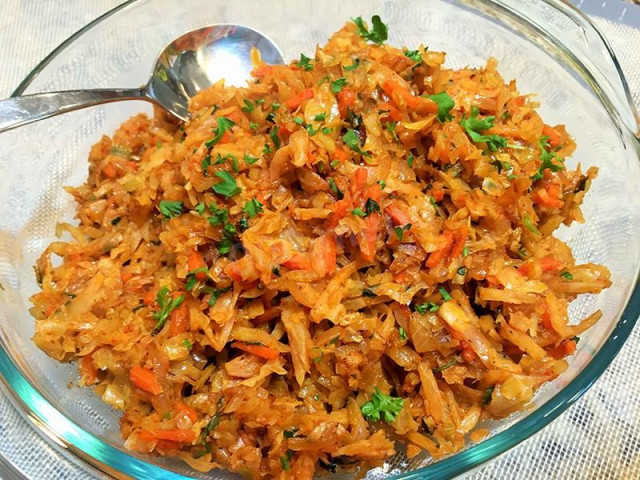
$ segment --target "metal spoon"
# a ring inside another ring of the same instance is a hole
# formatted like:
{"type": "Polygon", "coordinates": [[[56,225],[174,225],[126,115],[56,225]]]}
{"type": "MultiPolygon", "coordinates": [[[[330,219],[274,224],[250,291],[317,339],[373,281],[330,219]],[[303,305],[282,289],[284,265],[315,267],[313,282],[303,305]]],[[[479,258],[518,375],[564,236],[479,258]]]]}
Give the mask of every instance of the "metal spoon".
{"type": "Polygon", "coordinates": [[[0,102],[0,133],[30,123],[64,113],[87,107],[110,102],[134,99],[152,101],[183,121],[189,117],[188,102],[192,96],[223,78],[226,85],[242,86],[250,77],[250,72],[253,68],[250,55],[252,47],[258,48],[263,61],[269,64],[284,64],[284,58],[278,47],[271,40],[261,33],[245,26],[228,24],[217,24],[186,33],[168,45],[158,57],[148,83],[140,88],[83,90],[43,93],[11,98],[0,102]]]}

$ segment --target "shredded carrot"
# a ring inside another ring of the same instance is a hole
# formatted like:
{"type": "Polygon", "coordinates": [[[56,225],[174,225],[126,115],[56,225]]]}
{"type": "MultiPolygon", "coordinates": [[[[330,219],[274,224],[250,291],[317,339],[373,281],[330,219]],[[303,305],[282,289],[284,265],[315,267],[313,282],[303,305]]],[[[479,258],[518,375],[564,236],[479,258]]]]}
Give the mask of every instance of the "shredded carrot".
{"type": "MultiPolygon", "coordinates": [[[[188,260],[188,268],[190,272],[203,269],[201,268],[207,268],[206,263],[202,254],[195,250],[190,253],[188,260]]],[[[194,275],[199,281],[203,281],[207,279],[208,276],[206,271],[199,271],[194,275]]]]}
{"type": "Polygon", "coordinates": [[[187,306],[183,303],[180,307],[174,310],[170,313],[169,330],[169,336],[174,337],[189,330],[189,315],[187,306]]]}
{"type": "Polygon", "coordinates": [[[139,388],[148,392],[154,395],[158,395],[163,392],[163,388],[158,381],[153,371],[136,365],[131,368],[130,375],[130,379],[133,384],[139,388]]]}
{"type": "Polygon", "coordinates": [[[445,241],[445,246],[440,249],[435,251],[431,253],[426,263],[427,268],[433,268],[440,264],[447,256],[451,250],[453,243],[455,239],[455,233],[450,230],[446,230],[443,234],[445,241]]]}
{"type": "Polygon", "coordinates": [[[326,234],[313,241],[310,254],[311,256],[311,269],[320,276],[324,276],[333,273],[336,267],[336,239],[334,234],[326,234]]]}
{"type": "Polygon", "coordinates": [[[296,270],[311,270],[311,262],[310,258],[307,254],[296,252],[289,259],[282,263],[282,265],[288,268],[296,270]]]}
{"type": "Polygon", "coordinates": [[[176,403],[175,407],[177,412],[186,414],[191,421],[195,423],[198,419],[198,415],[195,409],[194,409],[185,403],[179,400],[176,403]]]}
{"type": "Polygon", "coordinates": [[[337,95],[339,113],[341,118],[346,118],[348,113],[349,109],[353,110],[355,105],[355,101],[357,97],[353,89],[347,88],[343,88],[337,95]]]}
{"type": "Polygon", "coordinates": [[[274,360],[278,358],[280,354],[279,351],[263,345],[256,345],[248,343],[242,342],[233,342],[231,345],[232,348],[235,348],[249,353],[268,360],[274,360]]]}
{"type": "Polygon", "coordinates": [[[543,126],[542,135],[549,137],[548,141],[550,148],[557,148],[560,144],[560,136],[554,128],[546,124],[543,126]]]}
{"type": "Polygon", "coordinates": [[[130,272],[126,272],[121,274],[121,280],[123,284],[128,282],[130,279],[134,277],[134,274],[130,272]]]}
{"type": "Polygon", "coordinates": [[[154,304],[156,300],[156,295],[157,291],[153,288],[150,288],[145,294],[143,298],[143,303],[148,306],[149,306],[154,304]]]}
{"type": "Polygon", "coordinates": [[[306,89],[301,92],[288,100],[286,103],[288,109],[293,111],[297,109],[302,103],[314,97],[313,89],[306,89]]]}
{"type": "Polygon", "coordinates": [[[81,371],[86,384],[88,385],[92,385],[96,383],[98,378],[98,371],[95,365],[91,354],[82,357],[81,363],[81,371]]]}
{"type": "Polygon", "coordinates": [[[392,98],[397,102],[398,99],[401,99],[407,107],[411,108],[415,108],[419,104],[420,100],[418,97],[413,96],[409,90],[404,87],[394,80],[387,80],[383,83],[382,87],[384,91],[388,96],[392,98]]]}
{"type": "Polygon", "coordinates": [[[107,163],[102,169],[102,173],[107,177],[112,179],[116,178],[118,174],[117,170],[111,163],[107,163]]]}
{"type": "Polygon", "coordinates": [[[394,225],[405,225],[412,222],[409,216],[406,212],[404,208],[399,205],[398,202],[393,202],[385,207],[385,213],[387,213],[391,219],[394,225]]]}
{"type": "Polygon", "coordinates": [[[182,443],[193,443],[196,438],[196,433],[192,430],[184,430],[178,429],[166,430],[162,430],[153,430],[151,433],[156,439],[182,443]]]}

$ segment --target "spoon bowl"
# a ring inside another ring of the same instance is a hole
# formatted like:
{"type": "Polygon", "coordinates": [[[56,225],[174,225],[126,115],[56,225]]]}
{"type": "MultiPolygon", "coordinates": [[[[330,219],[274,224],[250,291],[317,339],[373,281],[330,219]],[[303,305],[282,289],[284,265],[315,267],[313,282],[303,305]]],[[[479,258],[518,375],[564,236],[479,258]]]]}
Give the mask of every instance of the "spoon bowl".
{"type": "Polygon", "coordinates": [[[199,92],[222,80],[228,85],[242,86],[251,78],[250,73],[253,68],[252,49],[256,49],[261,60],[269,64],[285,64],[283,54],[267,36],[249,27],[231,24],[215,24],[188,32],[167,45],[157,59],[148,83],[142,87],[130,89],[103,89],[54,92],[15,97],[0,102],[0,133],[24,125],[60,114],[108,102],[137,99],[150,101],[160,106],[179,119],[185,121],[189,118],[188,104],[190,99],[199,92]]]}
{"type": "Polygon", "coordinates": [[[277,46],[265,35],[251,28],[240,25],[226,24],[218,24],[188,32],[170,43],[162,52],[155,65],[149,82],[144,89],[147,96],[184,121],[188,118],[188,100],[196,94],[223,79],[226,85],[243,86],[250,77],[250,72],[254,67],[251,57],[251,52],[255,47],[263,61],[269,64],[284,64],[284,58],[277,46]]]}

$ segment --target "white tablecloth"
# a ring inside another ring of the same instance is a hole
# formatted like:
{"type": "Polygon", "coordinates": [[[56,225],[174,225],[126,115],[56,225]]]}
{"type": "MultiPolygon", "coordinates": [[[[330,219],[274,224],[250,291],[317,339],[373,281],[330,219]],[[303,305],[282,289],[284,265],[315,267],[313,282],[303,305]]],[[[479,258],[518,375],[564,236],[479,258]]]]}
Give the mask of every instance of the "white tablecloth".
{"type": "MultiPolygon", "coordinates": [[[[640,376],[637,369],[640,364],[640,325],[608,370],[584,397],[545,429],[492,463],[478,470],[468,477],[473,480],[560,479],[609,480],[640,479],[640,376]]],[[[4,64],[0,74],[0,97],[7,97],[19,83],[40,60],[68,36],[101,14],[119,4],[121,0],[2,0],[2,14],[0,18],[0,56],[4,64]]],[[[54,451],[13,408],[6,397],[0,393],[0,453],[18,472],[31,479],[50,480],[89,478],[87,474],[54,451]]],[[[640,30],[596,17],[595,21],[609,39],[629,79],[635,102],[640,104],[640,30]]],[[[640,15],[640,6],[628,5],[625,15],[640,15]]],[[[608,0],[609,8],[625,11],[620,0],[608,0]]]]}

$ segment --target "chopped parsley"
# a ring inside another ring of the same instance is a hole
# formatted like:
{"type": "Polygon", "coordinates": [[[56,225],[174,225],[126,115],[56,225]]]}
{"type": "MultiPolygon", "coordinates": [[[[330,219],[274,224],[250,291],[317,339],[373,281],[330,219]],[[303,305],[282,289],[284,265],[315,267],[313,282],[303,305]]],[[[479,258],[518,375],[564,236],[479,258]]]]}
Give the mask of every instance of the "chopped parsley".
{"type": "Polygon", "coordinates": [[[486,389],[483,395],[482,402],[482,406],[486,406],[491,402],[492,398],[492,394],[495,388],[495,385],[492,385],[486,389]]]}
{"type": "Polygon", "coordinates": [[[216,302],[222,294],[226,293],[227,292],[232,288],[230,286],[222,289],[215,288],[211,289],[207,292],[211,294],[211,296],[208,302],[209,306],[214,306],[216,302]]]}
{"type": "Polygon", "coordinates": [[[388,122],[385,122],[385,127],[386,129],[391,135],[394,140],[399,143],[399,139],[396,130],[397,123],[392,121],[388,122]]]}
{"type": "Polygon", "coordinates": [[[383,191],[386,186],[386,182],[383,180],[379,180],[381,181],[378,181],[379,186],[380,184],[381,189],[381,191],[382,189],[383,191]]]}
{"type": "Polygon", "coordinates": [[[241,108],[242,111],[246,113],[251,113],[255,108],[254,104],[248,99],[244,99],[244,102],[245,106],[241,108]]]}
{"type": "Polygon", "coordinates": [[[368,198],[365,203],[365,210],[367,215],[371,215],[373,213],[379,212],[381,211],[380,206],[377,202],[370,198],[368,198]]]}
{"type": "Polygon", "coordinates": [[[432,95],[428,95],[428,98],[434,101],[438,106],[437,118],[442,124],[449,120],[453,118],[450,112],[455,106],[455,101],[444,91],[437,94],[432,95]]]}
{"type": "Polygon", "coordinates": [[[161,213],[167,218],[174,218],[182,213],[183,206],[182,202],[178,201],[168,201],[162,200],[159,204],[158,208],[161,213]]]}
{"type": "Polygon", "coordinates": [[[247,202],[243,208],[243,212],[248,215],[249,218],[252,218],[263,211],[263,204],[254,198],[247,202]]]}
{"type": "Polygon", "coordinates": [[[254,157],[251,156],[246,153],[245,153],[243,158],[245,162],[249,165],[252,165],[258,161],[258,158],[254,157]]]}
{"type": "Polygon", "coordinates": [[[404,52],[404,56],[408,57],[410,59],[414,62],[416,63],[420,63],[422,62],[422,58],[419,50],[408,50],[404,52]]]}
{"type": "Polygon", "coordinates": [[[540,233],[538,229],[537,229],[529,215],[525,215],[523,222],[524,225],[528,230],[537,235],[540,235],[540,233]]]}
{"type": "Polygon", "coordinates": [[[433,369],[431,370],[434,372],[441,372],[455,365],[457,361],[455,357],[450,360],[444,364],[433,369]]]}
{"type": "Polygon", "coordinates": [[[281,275],[281,273],[278,265],[272,267],[272,272],[275,276],[280,277],[281,275]]]}
{"type": "Polygon", "coordinates": [[[205,147],[210,148],[220,142],[225,133],[230,130],[236,123],[226,117],[217,117],[217,127],[218,128],[214,129],[215,137],[205,142],[205,147]]]}
{"type": "Polygon", "coordinates": [[[366,152],[362,151],[359,138],[355,131],[351,129],[349,129],[346,134],[341,138],[347,146],[352,150],[365,156],[370,156],[370,154],[366,152]]]}
{"type": "Polygon", "coordinates": [[[388,28],[381,20],[380,16],[374,15],[371,20],[372,24],[372,30],[370,31],[368,27],[361,17],[354,18],[353,21],[357,26],[359,35],[364,39],[378,44],[382,44],[388,39],[388,28]]]}
{"type": "Polygon", "coordinates": [[[361,410],[362,413],[365,418],[370,421],[377,421],[383,419],[388,423],[390,423],[394,421],[404,405],[404,401],[402,398],[392,397],[381,392],[378,387],[374,387],[374,391],[369,401],[362,405],[361,410]]]}
{"type": "Polygon", "coordinates": [[[205,204],[204,202],[200,202],[199,204],[194,207],[194,212],[195,210],[198,214],[203,215],[205,210],[205,204]]]}
{"type": "Polygon", "coordinates": [[[327,115],[328,114],[322,113],[315,115],[314,118],[315,121],[323,121],[326,119],[327,115]]]}
{"type": "Polygon", "coordinates": [[[353,210],[350,212],[354,215],[359,217],[363,217],[367,216],[367,213],[364,211],[359,207],[358,207],[353,210]]]}
{"type": "Polygon", "coordinates": [[[545,169],[549,169],[551,172],[555,172],[563,170],[563,166],[560,164],[554,163],[554,159],[561,163],[564,160],[557,156],[555,152],[548,151],[546,147],[549,137],[544,136],[538,141],[541,151],[541,164],[538,170],[531,178],[534,182],[543,178],[545,169]]]}
{"type": "Polygon", "coordinates": [[[227,171],[219,171],[215,173],[215,176],[221,179],[221,182],[216,184],[212,187],[215,192],[228,198],[237,194],[240,193],[240,189],[237,185],[235,180],[231,174],[227,171]]]}
{"type": "Polygon", "coordinates": [[[402,226],[396,226],[394,229],[396,236],[401,243],[403,239],[403,235],[404,231],[407,231],[411,229],[412,225],[413,224],[409,223],[405,225],[401,227],[402,226]]]}
{"type": "Polygon", "coordinates": [[[290,462],[292,458],[292,450],[288,449],[285,456],[281,456],[280,459],[282,470],[287,471],[291,468],[290,463],[290,462]]]}
{"type": "Polygon", "coordinates": [[[459,267],[457,271],[458,275],[465,276],[467,272],[467,268],[465,267],[459,267]]]}
{"type": "Polygon", "coordinates": [[[362,295],[370,298],[374,298],[378,296],[377,295],[371,288],[365,288],[362,293],[362,295]]]}
{"type": "Polygon", "coordinates": [[[407,163],[410,168],[414,167],[413,166],[414,161],[414,157],[412,153],[409,153],[409,156],[407,158],[407,163]]]}
{"type": "Polygon", "coordinates": [[[465,247],[464,245],[462,253],[463,257],[467,257],[469,254],[469,249],[466,245],[465,247]]]}
{"type": "Polygon", "coordinates": [[[360,63],[360,59],[358,58],[356,58],[353,64],[349,66],[343,66],[343,69],[346,71],[350,71],[354,70],[358,68],[360,63]]]}
{"type": "Polygon", "coordinates": [[[402,340],[406,340],[407,339],[407,335],[405,329],[402,327],[400,327],[399,330],[399,335],[402,340]]]}
{"type": "Polygon", "coordinates": [[[208,222],[213,226],[223,225],[227,222],[229,213],[227,209],[220,209],[214,204],[210,204],[208,209],[212,212],[212,216],[207,218],[208,222]]]}
{"type": "Polygon", "coordinates": [[[473,107],[471,114],[468,118],[463,117],[460,124],[465,128],[466,132],[473,142],[480,143],[486,143],[491,151],[496,151],[501,147],[503,148],[507,146],[507,139],[498,135],[482,135],[480,132],[487,130],[494,126],[495,116],[489,116],[482,119],[478,118],[479,111],[477,107],[473,107]]]}
{"type": "Polygon", "coordinates": [[[280,148],[281,143],[278,132],[278,126],[274,126],[271,130],[269,135],[276,149],[280,148]]]}
{"type": "Polygon", "coordinates": [[[439,290],[445,302],[448,301],[452,300],[452,299],[451,295],[447,292],[445,288],[441,287],[440,286],[439,290]]]}
{"type": "Polygon", "coordinates": [[[427,311],[431,313],[434,313],[438,311],[440,307],[436,304],[432,302],[427,302],[429,303],[425,303],[419,304],[414,306],[414,311],[418,313],[423,314],[427,313],[427,311]]]}
{"type": "Polygon", "coordinates": [[[206,154],[201,163],[202,172],[205,177],[209,175],[207,171],[209,167],[211,164],[211,154],[206,154]]]}
{"type": "Polygon", "coordinates": [[[158,334],[162,329],[166,323],[172,311],[180,307],[184,300],[184,294],[174,299],[172,297],[168,287],[164,286],[159,289],[156,297],[160,310],[153,314],[153,319],[157,322],[150,334],[154,335],[158,334]]]}
{"type": "Polygon", "coordinates": [[[328,178],[328,182],[330,190],[334,192],[339,200],[342,200],[344,197],[344,193],[340,190],[336,184],[334,179],[332,178],[328,178]]]}
{"type": "Polygon", "coordinates": [[[191,350],[193,347],[192,343],[187,339],[183,339],[182,343],[187,349],[191,350]]]}
{"type": "Polygon", "coordinates": [[[313,65],[310,63],[311,59],[302,53],[300,56],[300,60],[296,62],[296,65],[301,68],[307,71],[309,71],[313,69],[313,65]]]}
{"type": "Polygon", "coordinates": [[[559,275],[569,281],[573,280],[574,279],[573,275],[569,272],[568,271],[564,271],[559,274],[559,275]]]}
{"type": "Polygon", "coordinates": [[[298,434],[299,429],[295,427],[292,427],[292,428],[288,430],[284,430],[283,433],[284,438],[298,438],[303,436],[298,434]]]}
{"type": "Polygon", "coordinates": [[[331,82],[331,88],[333,93],[335,94],[339,93],[346,84],[346,78],[342,77],[336,80],[331,82]]]}
{"type": "Polygon", "coordinates": [[[236,233],[237,235],[237,230],[236,226],[228,223],[223,226],[223,237],[220,241],[217,246],[218,252],[222,255],[229,253],[233,244],[236,233]]]}
{"type": "Polygon", "coordinates": [[[190,292],[195,286],[197,282],[197,274],[199,273],[203,273],[208,274],[208,268],[206,267],[201,267],[197,269],[189,272],[186,277],[187,281],[185,285],[185,289],[190,292]]]}

